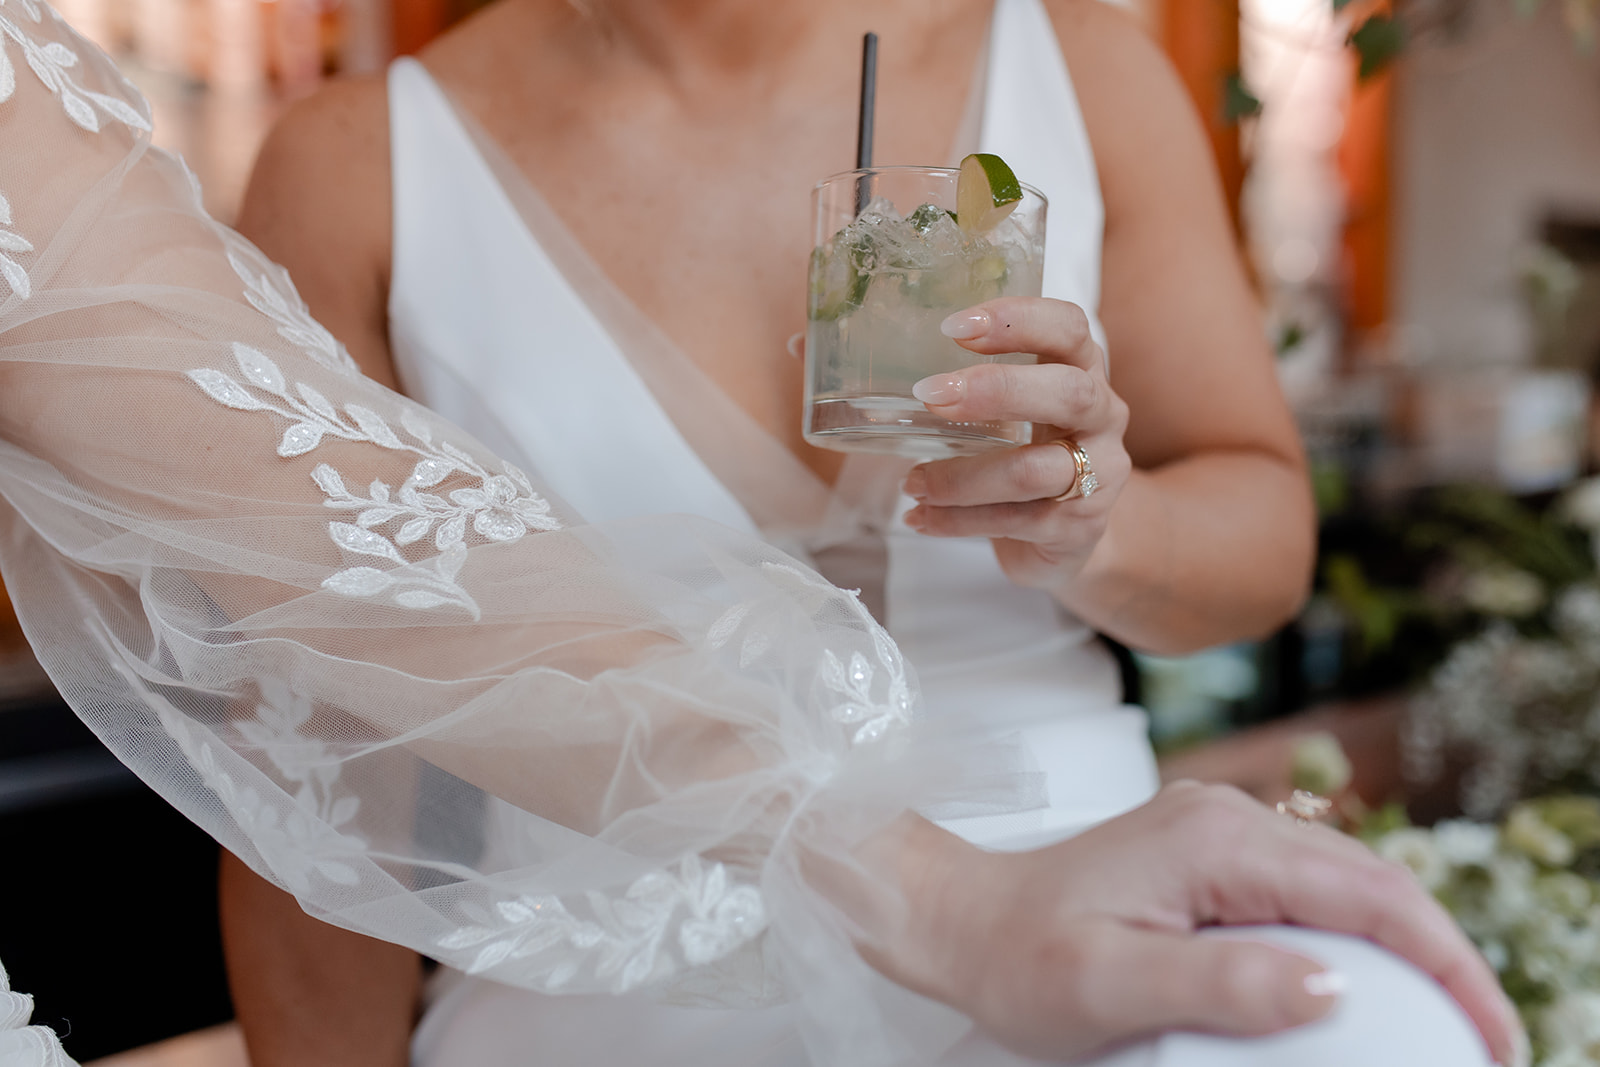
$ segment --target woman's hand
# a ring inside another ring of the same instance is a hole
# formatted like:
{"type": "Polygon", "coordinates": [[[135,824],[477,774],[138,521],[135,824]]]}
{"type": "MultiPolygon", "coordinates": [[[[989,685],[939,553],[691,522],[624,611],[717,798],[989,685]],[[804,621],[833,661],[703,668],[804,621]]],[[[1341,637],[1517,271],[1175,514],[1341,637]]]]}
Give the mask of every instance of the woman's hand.
{"type": "Polygon", "coordinates": [[[1048,587],[1076,576],[1100,542],[1110,513],[1133,467],[1123,441],[1129,410],[1108,382],[1103,351],[1090,334],[1088,318],[1077,305],[1049,298],[1002,298],[954,314],[944,322],[944,332],[970,351],[986,355],[1025,352],[1038,354],[1039,365],[983,364],[921,380],[913,391],[933,413],[953,421],[1016,420],[1041,424],[1031,445],[918,465],[908,476],[904,490],[920,504],[905,516],[908,524],[926,535],[952,537],[986,536],[993,539],[1002,569],[1018,585],[1048,587]],[[1072,440],[1087,453],[1097,484],[1093,492],[1062,501],[1054,499],[1075,488],[1078,472],[1073,454],[1055,440],[1072,440]]]}
{"type": "Polygon", "coordinates": [[[1298,824],[1230,788],[1178,782],[1143,807],[1056,846],[1020,855],[979,853],[923,823],[924,840],[911,867],[912,915],[894,944],[873,955],[873,962],[893,978],[964,1010],[998,1041],[1025,1054],[1057,1061],[1159,1030],[1186,1029],[1241,1035],[1265,1034],[1316,1020],[1332,1010],[1339,986],[1313,961],[1260,943],[1194,936],[1206,925],[1296,924],[1369,938],[1434,976],[1468,1013],[1501,1064],[1515,1064],[1524,1038],[1514,1010],[1487,965],[1445,912],[1405,869],[1380,859],[1357,840],[1319,826],[1298,824]]]}

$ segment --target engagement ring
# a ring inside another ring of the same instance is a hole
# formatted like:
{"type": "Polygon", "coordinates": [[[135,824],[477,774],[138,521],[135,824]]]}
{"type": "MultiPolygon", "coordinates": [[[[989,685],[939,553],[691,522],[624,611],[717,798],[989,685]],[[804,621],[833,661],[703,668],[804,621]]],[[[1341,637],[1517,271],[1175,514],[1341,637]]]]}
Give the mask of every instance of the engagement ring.
{"type": "Polygon", "coordinates": [[[1304,790],[1295,790],[1289,800],[1280,802],[1276,806],[1276,811],[1280,814],[1290,816],[1301,826],[1320,821],[1328,816],[1333,808],[1333,802],[1329,799],[1304,790]]]}
{"type": "Polygon", "coordinates": [[[1054,502],[1066,502],[1080,497],[1087,498],[1093,495],[1100,486],[1086,451],[1073,439],[1056,439],[1049,443],[1061,446],[1072,456],[1074,464],[1074,473],[1072,481],[1064,492],[1052,498],[1054,502]]]}

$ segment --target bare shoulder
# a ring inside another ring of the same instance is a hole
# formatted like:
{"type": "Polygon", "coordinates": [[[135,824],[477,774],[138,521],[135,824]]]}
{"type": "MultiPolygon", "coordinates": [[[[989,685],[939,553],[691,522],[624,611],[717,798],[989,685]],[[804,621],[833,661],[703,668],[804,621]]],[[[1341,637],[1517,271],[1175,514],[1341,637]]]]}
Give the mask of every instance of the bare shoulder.
{"type": "Polygon", "coordinates": [[[286,267],[313,314],[347,345],[368,374],[392,384],[383,329],[391,242],[391,203],[387,93],[382,75],[332,83],[288,109],[263,144],[244,198],[236,228],[274,260],[286,267]]]}

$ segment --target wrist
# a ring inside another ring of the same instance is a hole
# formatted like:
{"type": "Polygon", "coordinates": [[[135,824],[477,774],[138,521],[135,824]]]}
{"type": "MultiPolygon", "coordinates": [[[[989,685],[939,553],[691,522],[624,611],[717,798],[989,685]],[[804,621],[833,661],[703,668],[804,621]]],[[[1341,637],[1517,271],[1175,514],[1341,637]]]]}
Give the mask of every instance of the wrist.
{"type": "Polygon", "coordinates": [[[977,964],[987,937],[988,918],[994,910],[995,894],[982,889],[995,881],[993,871],[1001,857],[985,852],[921,817],[910,817],[897,827],[892,850],[897,879],[905,906],[878,944],[862,946],[863,956],[877,969],[896,982],[916,992],[970,1013],[975,984],[981,982],[977,964]]]}

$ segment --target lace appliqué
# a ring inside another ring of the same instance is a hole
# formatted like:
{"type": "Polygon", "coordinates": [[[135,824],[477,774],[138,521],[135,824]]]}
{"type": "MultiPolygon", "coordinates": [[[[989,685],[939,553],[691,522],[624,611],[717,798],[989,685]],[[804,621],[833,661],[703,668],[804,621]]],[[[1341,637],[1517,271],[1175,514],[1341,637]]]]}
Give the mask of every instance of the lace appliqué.
{"type": "MultiPolygon", "coordinates": [[[[187,717],[163,700],[155,706],[161,723],[204,782],[225,807],[270,868],[296,896],[310,892],[312,875],[349,887],[359,883],[359,874],[350,861],[362,859],[369,846],[359,837],[335,828],[355,816],[358,803],[355,798],[333,798],[331,788],[338,769],[320,788],[306,789],[305,778],[295,806],[284,813],[250,785],[243,785],[219,766],[213,746],[201,738],[187,717]]],[[[269,758],[282,770],[284,758],[298,774],[316,776],[302,758],[318,743],[296,735],[295,727],[309,716],[309,706],[301,716],[298,703],[282,709],[271,702],[275,697],[264,688],[255,723],[250,728],[270,742],[266,747],[269,758]]],[[[284,687],[275,696],[288,697],[284,687]]]]}
{"type": "MultiPolygon", "coordinates": [[[[66,114],[75,124],[92,133],[101,129],[101,113],[132,128],[147,132],[153,129],[149,116],[122,99],[86,89],[76,84],[68,72],[79,64],[79,56],[65,45],[56,41],[38,44],[10,17],[0,13],[0,103],[8,100],[16,89],[16,73],[5,43],[9,40],[19,46],[28,65],[46,88],[58,97],[66,114]]],[[[36,0],[0,0],[0,8],[18,7],[35,24],[41,23],[43,11],[59,18],[49,6],[36,0]]]]}
{"type": "Polygon", "coordinates": [[[361,375],[359,368],[344,346],[313,318],[296,291],[286,270],[266,259],[259,251],[232,231],[218,227],[226,247],[228,263],[245,284],[245,296],[249,303],[276,324],[278,334],[290,343],[298,346],[315,362],[326,369],[353,377],[361,375]]]}
{"type": "MultiPolygon", "coordinates": [[[[0,104],[8,101],[16,90],[16,73],[6,44],[8,40],[19,46],[28,65],[46,88],[59,97],[68,117],[79,126],[92,132],[99,132],[101,121],[96,109],[131,127],[148,132],[152,127],[148,116],[124,100],[85,89],[75,84],[67,72],[80,63],[77,54],[60,42],[36,43],[12,18],[0,12],[0,104]]],[[[26,238],[7,228],[0,228],[0,278],[14,295],[24,299],[31,295],[31,280],[27,272],[12,255],[33,252],[34,246],[26,238]]],[[[42,23],[44,12],[59,20],[52,8],[35,0],[0,0],[0,11],[14,6],[35,24],[42,23]]],[[[9,201],[0,194],[0,227],[10,227],[13,222],[9,201]]]]}
{"type": "Polygon", "coordinates": [[[257,705],[254,719],[238,721],[236,728],[249,744],[262,750],[282,777],[298,786],[294,798],[298,806],[329,826],[337,829],[350,823],[359,811],[359,797],[335,795],[334,789],[341,775],[342,763],[330,752],[327,743],[299,733],[300,727],[310,720],[313,710],[312,701],[294,694],[284,682],[264,677],[259,682],[262,700],[257,705]]]}
{"type": "Polygon", "coordinates": [[[566,986],[588,960],[595,960],[595,974],[617,994],[665,978],[679,969],[678,957],[687,966],[703,966],[724,957],[763,932],[768,921],[762,896],[754,886],[732,884],[722,863],[705,864],[697,855],[684,858],[677,873],[656,871],[637,879],[619,899],[593,891],[583,897],[592,918],[579,918],[557,897],[521,895],[494,903],[491,909],[463,901],[462,912],[476,925],[463,927],[437,942],[438,947],[453,951],[477,949],[466,968],[469,973],[514,972],[519,980],[536,979],[544,990],[553,992],[566,986]]]}
{"type": "MultiPolygon", "coordinates": [[[[850,729],[851,745],[871,743],[912,722],[914,703],[904,661],[897,646],[853,592],[841,590],[792,566],[768,562],[761,566],[769,579],[797,594],[797,600],[815,610],[844,596],[851,611],[871,637],[877,661],[875,665],[859,652],[852,652],[848,666],[830,649],[823,650],[818,671],[818,683],[831,696],[825,697],[833,721],[850,729]]],[[[713,649],[725,647],[742,627],[746,631],[738,653],[741,669],[751,666],[771,647],[771,637],[759,627],[748,625],[752,605],[740,603],[727,611],[708,630],[708,642],[713,649]]]]}
{"type": "Polygon", "coordinates": [[[330,437],[411,453],[419,457],[408,479],[396,489],[378,479],[370,483],[364,495],[349,490],[342,476],[328,464],[319,464],[311,474],[330,508],[356,511],[355,522],[330,522],[331,540],[347,551],[400,564],[391,570],[359,565],[337,572],[322,583],[325,589],[350,597],[390,596],[400,607],[424,609],[453,604],[479,616],[477,605],[456,579],[467,557],[465,542],[468,527],[489,542],[516,542],[529,531],[552,531],[562,528],[522,471],[507,463],[502,474],[491,474],[464,451],[445,441],[434,442],[428,422],[412,407],[402,409],[402,428],[416,443],[404,442],[378,413],[360,405],[346,404],[342,412],[312,386],[297,382],[292,395],[280,368],[262,352],[237,342],[231,347],[246,383],[210,368],[193,369],[186,374],[215,401],[236,410],[273,412],[290,421],[276,452],[287,459],[309,453],[330,437]],[[426,563],[409,564],[398,550],[431,535],[439,554],[426,563]],[[477,487],[457,488],[444,497],[426,491],[460,474],[477,481],[477,487]],[[401,523],[392,540],[376,527],[401,523]]]}
{"type": "MultiPolygon", "coordinates": [[[[33,251],[33,245],[22,236],[8,229],[0,228],[0,276],[16,296],[25,299],[31,294],[31,282],[26,270],[7,253],[25,253],[33,251]]],[[[0,194],[0,226],[9,226],[13,223],[10,204],[4,196],[0,194]]]]}

